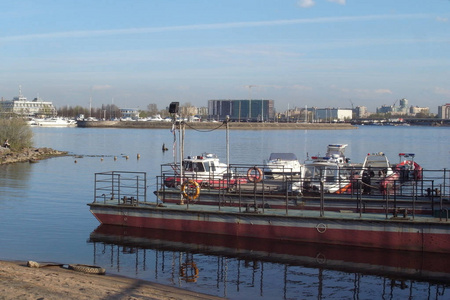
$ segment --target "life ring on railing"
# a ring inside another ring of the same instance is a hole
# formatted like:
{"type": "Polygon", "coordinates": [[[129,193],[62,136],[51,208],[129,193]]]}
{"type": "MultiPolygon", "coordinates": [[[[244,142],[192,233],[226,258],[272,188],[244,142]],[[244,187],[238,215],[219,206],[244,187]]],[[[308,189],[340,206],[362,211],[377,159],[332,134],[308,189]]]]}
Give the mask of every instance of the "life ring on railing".
{"type": "Polygon", "coordinates": [[[256,167],[249,168],[247,172],[247,178],[249,182],[253,182],[257,183],[261,181],[263,178],[263,174],[261,169],[255,166],[256,167]]]}
{"type": "Polygon", "coordinates": [[[191,179],[189,179],[189,180],[183,183],[181,187],[181,191],[183,195],[183,197],[191,201],[197,199],[200,193],[200,185],[195,181],[191,179]]]}
{"type": "Polygon", "coordinates": [[[186,281],[187,282],[196,282],[199,274],[199,270],[195,262],[190,262],[192,263],[183,263],[180,267],[180,277],[184,278],[186,281]]]}

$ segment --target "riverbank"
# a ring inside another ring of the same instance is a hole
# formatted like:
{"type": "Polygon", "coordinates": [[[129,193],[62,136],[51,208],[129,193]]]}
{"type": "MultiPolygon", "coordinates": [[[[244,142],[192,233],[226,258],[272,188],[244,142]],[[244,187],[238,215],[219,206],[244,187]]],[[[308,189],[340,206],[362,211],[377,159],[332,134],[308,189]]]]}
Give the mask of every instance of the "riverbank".
{"type": "Polygon", "coordinates": [[[44,299],[48,300],[71,299],[153,299],[161,300],[178,299],[192,300],[197,299],[223,299],[218,297],[198,293],[146,281],[118,276],[86,274],[57,266],[38,268],[28,268],[26,262],[16,262],[0,261],[0,299],[44,299]]]}
{"type": "MultiPolygon", "coordinates": [[[[332,130],[357,129],[357,127],[352,125],[349,123],[278,123],[244,122],[229,122],[228,124],[230,130],[332,130]]],[[[172,122],[128,121],[77,121],[77,126],[84,128],[134,128],[157,129],[172,129],[172,122]]],[[[222,122],[186,122],[186,130],[193,129],[205,130],[218,129],[225,129],[226,127],[222,122]]]]}
{"type": "Polygon", "coordinates": [[[12,151],[8,148],[0,147],[0,165],[5,164],[21,162],[37,162],[38,160],[45,159],[50,157],[61,156],[67,155],[67,152],[55,150],[50,148],[26,148],[20,151],[12,151]]]}

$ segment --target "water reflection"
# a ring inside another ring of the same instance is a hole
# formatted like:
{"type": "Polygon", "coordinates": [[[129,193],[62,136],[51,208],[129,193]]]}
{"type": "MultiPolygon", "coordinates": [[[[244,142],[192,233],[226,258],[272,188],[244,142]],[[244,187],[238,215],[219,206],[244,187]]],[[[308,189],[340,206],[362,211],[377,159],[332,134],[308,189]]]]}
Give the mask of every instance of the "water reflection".
{"type": "Polygon", "coordinates": [[[17,188],[22,188],[26,187],[27,180],[30,176],[32,169],[33,164],[27,162],[23,163],[19,163],[0,165],[0,186],[4,187],[17,188]]]}
{"type": "Polygon", "coordinates": [[[345,298],[376,298],[391,299],[409,297],[443,299],[449,296],[445,290],[450,284],[450,263],[445,255],[415,252],[404,252],[344,247],[316,244],[295,244],[276,241],[213,235],[101,225],[91,233],[89,241],[94,247],[94,264],[106,266],[113,272],[125,275],[177,286],[197,291],[235,299],[240,298],[275,299],[294,299],[314,296],[320,299],[345,298]]]}
{"type": "Polygon", "coordinates": [[[24,191],[29,190],[29,178],[31,174],[33,165],[27,162],[25,163],[21,163],[0,165],[0,203],[8,203],[15,199],[21,199],[21,196],[23,196],[24,191]]]}

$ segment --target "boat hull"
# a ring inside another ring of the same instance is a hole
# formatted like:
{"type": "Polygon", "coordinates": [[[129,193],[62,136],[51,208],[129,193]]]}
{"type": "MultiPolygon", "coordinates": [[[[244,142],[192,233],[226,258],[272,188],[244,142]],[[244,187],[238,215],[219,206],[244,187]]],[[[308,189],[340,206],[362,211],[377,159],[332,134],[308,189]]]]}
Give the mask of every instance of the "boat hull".
{"type": "Polygon", "coordinates": [[[159,229],[226,235],[242,237],[262,238],[301,242],[309,242],[401,250],[407,250],[431,252],[450,252],[450,223],[434,221],[421,222],[408,219],[365,219],[354,217],[345,218],[339,217],[301,216],[306,212],[296,215],[288,215],[252,212],[238,212],[237,208],[225,208],[221,211],[210,211],[207,207],[203,210],[196,207],[188,209],[182,205],[177,208],[158,207],[147,205],[149,207],[109,205],[98,203],[90,203],[90,208],[95,217],[103,224],[159,229]]]}

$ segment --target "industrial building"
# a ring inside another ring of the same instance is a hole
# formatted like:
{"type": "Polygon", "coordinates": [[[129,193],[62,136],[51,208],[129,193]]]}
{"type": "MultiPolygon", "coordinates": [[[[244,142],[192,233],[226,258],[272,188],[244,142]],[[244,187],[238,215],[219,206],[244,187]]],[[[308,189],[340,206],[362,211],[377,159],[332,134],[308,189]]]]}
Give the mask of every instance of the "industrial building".
{"type": "Polygon", "coordinates": [[[231,121],[258,121],[262,122],[267,121],[273,121],[275,113],[274,108],[274,100],[208,100],[208,113],[210,119],[221,120],[225,120],[228,115],[231,121]]]}

